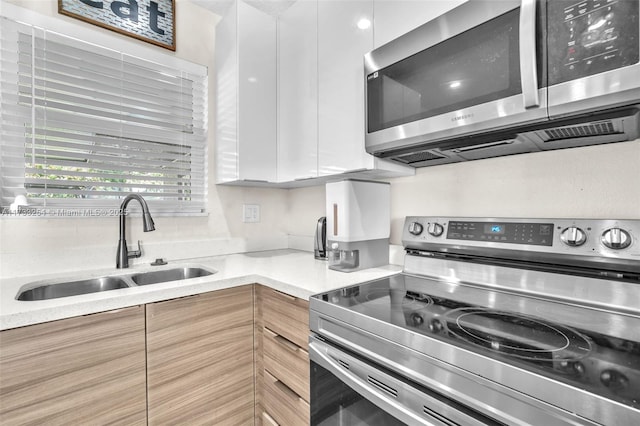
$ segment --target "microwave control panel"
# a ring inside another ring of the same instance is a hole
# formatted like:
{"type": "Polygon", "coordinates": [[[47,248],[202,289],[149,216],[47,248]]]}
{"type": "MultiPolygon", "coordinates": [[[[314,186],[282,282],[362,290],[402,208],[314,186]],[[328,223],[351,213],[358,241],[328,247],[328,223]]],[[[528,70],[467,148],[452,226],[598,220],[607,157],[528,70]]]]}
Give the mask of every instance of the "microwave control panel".
{"type": "Polygon", "coordinates": [[[639,59],[639,2],[620,0],[587,0],[580,2],[573,0],[552,0],[547,3],[548,11],[548,32],[549,84],[552,85],[635,64],[639,59]]]}

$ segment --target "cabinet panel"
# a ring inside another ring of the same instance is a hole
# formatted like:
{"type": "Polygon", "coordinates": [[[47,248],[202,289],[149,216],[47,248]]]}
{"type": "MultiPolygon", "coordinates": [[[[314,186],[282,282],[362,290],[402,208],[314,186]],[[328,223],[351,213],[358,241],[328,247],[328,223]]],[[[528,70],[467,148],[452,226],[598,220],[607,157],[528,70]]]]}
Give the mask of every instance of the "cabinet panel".
{"type": "Polygon", "coordinates": [[[265,426],[279,426],[277,422],[267,413],[263,411],[262,412],[262,417],[261,415],[262,425],[265,426]]]}
{"type": "Polygon", "coordinates": [[[264,374],[265,386],[265,410],[269,416],[275,420],[278,424],[290,426],[305,426],[309,425],[310,417],[310,405],[282,382],[273,376],[266,370],[264,374]]]}
{"type": "Polygon", "coordinates": [[[278,23],[278,169],[278,181],[290,181],[318,176],[318,154],[317,150],[318,132],[318,94],[317,21],[317,1],[296,1],[279,16],[278,23]]]}
{"type": "Polygon", "coordinates": [[[375,28],[374,37],[374,45],[376,48],[443,14],[447,11],[465,2],[467,0],[434,0],[426,1],[404,0],[374,0],[374,24],[375,28]]]}
{"type": "Polygon", "coordinates": [[[252,286],[245,286],[147,305],[147,375],[149,424],[252,424],[254,413],[253,328],[252,286]]]}
{"type": "Polygon", "coordinates": [[[268,424],[260,414],[264,411],[263,397],[264,393],[264,332],[263,309],[263,292],[267,290],[261,285],[255,283],[254,288],[253,310],[254,308],[254,357],[255,391],[255,402],[256,426],[263,424],[268,424]]]}
{"type": "Polygon", "coordinates": [[[49,425],[98,424],[146,425],[146,415],[144,306],[130,308],[56,321],[0,332],[0,424],[45,424],[49,425]]]}
{"type": "Polygon", "coordinates": [[[263,288],[262,297],[264,326],[268,328],[304,349],[308,351],[309,319],[309,306],[308,301],[302,300],[271,289],[263,288]]]}
{"type": "Polygon", "coordinates": [[[307,401],[309,401],[309,384],[310,380],[309,361],[309,356],[307,352],[289,340],[265,328],[264,331],[264,369],[282,381],[290,388],[307,401]]]}
{"type": "Polygon", "coordinates": [[[240,180],[276,181],[277,141],[276,127],[277,85],[277,26],[275,17],[244,2],[238,0],[231,3],[216,27],[215,59],[216,63],[216,175],[217,183],[234,182],[240,180]]]}
{"type": "Polygon", "coordinates": [[[354,0],[329,0],[318,2],[318,77],[319,163],[319,172],[321,176],[330,175],[358,169],[371,169],[373,165],[373,157],[366,153],[364,143],[364,74],[363,55],[373,49],[373,0],[366,1],[354,0]],[[366,21],[371,26],[365,27],[366,21]]]}
{"type": "Polygon", "coordinates": [[[276,18],[241,1],[238,3],[239,27],[238,35],[239,41],[239,84],[238,88],[239,98],[239,126],[238,130],[239,150],[239,171],[241,180],[263,180],[275,182],[276,178],[277,143],[277,116],[276,112],[277,92],[277,33],[276,18]]]}

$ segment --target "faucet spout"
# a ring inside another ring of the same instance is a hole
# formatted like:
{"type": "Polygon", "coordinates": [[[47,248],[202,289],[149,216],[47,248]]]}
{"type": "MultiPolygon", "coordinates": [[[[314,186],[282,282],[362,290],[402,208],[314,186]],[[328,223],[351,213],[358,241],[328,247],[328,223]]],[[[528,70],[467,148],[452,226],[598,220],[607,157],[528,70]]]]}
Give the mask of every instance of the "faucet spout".
{"type": "Polygon", "coordinates": [[[138,243],[138,250],[129,251],[127,245],[125,237],[126,225],[126,217],[124,213],[130,201],[135,199],[142,206],[143,228],[144,233],[145,232],[155,231],[155,225],[148,208],[146,201],[139,194],[129,194],[124,199],[121,204],[119,212],[119,224],[120,222],[118,249],[117,251],[116,266],[119,269],[129,267],[129,258],[139,257],[141,256],[140,243],[138,243]]]}

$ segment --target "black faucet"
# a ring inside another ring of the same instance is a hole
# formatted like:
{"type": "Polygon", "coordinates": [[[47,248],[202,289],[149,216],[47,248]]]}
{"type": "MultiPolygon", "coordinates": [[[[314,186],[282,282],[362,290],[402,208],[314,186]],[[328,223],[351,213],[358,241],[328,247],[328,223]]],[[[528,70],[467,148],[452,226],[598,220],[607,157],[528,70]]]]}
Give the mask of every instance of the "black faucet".
{"type": "Polygon", "coordinates": [[[125,197],[120,207],[119,216],[120,221],[119,240],[117,254],[116,265],[117,269],[129,267],[129,258],[136,258],[141,256],[140,242],[138,242],[138,249],[131,251],[128,250],[125,237],[126,219],[124,212],[129,202],[134,199],[138,201],[142,207],[143,221],[143,231],[146,232],[155,231],[155,226],[146,202],[139,194],[131,194],[125,197]]]}

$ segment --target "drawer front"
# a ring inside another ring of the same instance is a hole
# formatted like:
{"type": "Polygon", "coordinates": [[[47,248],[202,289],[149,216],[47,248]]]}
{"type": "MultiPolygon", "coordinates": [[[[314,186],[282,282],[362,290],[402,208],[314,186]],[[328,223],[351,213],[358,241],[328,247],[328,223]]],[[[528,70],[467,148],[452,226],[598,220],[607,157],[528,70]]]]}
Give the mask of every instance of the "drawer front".
{"type": "Polygon", "coordinates": [[[269,416],[275,420],[278,424],[290,426],[308,426],[310,422],[310,405],[282,382],[274,377],[266,370],[264,374],[265,389],[264,402],[265,410],[269,416]]]}
{"type": "Polygon", "coordinates": [[[264,325],[272,330],[279,335],[284,337],[304,349],[308,351],[309,319],[309,302],[271,289],[264,288],[262,294],[264,325]]]}
{"type": "Polygon", "coordinates": [[[262,420],[262,425],[265,426],[280,426],[267,412],[263,411],[261,416],[262,420]]]}
{"type": "Polygon", "coordinates": [[[304,399],[309,402],[309,379],[310,369],[308,352],[298,346],[289,340],[273,332],[267,328],[264,328],[264,368],[294,391],[304,399]]]}

